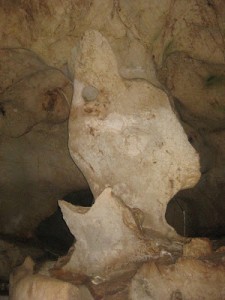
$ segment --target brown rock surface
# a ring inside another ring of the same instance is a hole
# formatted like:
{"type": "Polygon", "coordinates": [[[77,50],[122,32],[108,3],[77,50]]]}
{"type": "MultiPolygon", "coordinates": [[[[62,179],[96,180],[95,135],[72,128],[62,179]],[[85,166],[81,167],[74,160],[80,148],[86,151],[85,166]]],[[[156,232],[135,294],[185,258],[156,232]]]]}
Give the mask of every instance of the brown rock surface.
{"type": "Polygon", "coordinates": [[[175,264],[167,265],[163,265],[152,262],[153,263],[148,263],[142,266],[133,279],[131,285],[129,299],[136,300],[141,299],[145,300],[174,299],[199,300],[200,299],[224,299],[225,295],[224,285],[225,283],[225,276],[224,256],[215,262],[209,258],[205,260],[200,260],[195,257],[191,258],[186,258],[184,257],[179,259],[175,264]]]}
{"type": "Polygon", "coordinates": [[[72,87],[67,77],[61,72],[48,66],[30,51],[22,49],[5,49],[1,51],[0,70],[1,85],[0,102],[0,157],[1,165],[0,176],[1,196],[0,203],[1,207],[0,214],[0,233],[29,235],[41,220],[53,213],[57,205],[57,200],[71,191],[81,189],[87,186],[86,181],[71,159],[67,147],[67,121],[72,92],[72,87]]]}
{"type": "Polygon", "coordinates": [[[207,239],[201,239],[199,239],[197,238],[193,239],[188,243],[184,245],[183,250],[183,256],[190,256],[195,257],[206,256],[212,254],[212,246],[211,242],[207,239]]]}
{"type": "Polygon", "coordinates": [[[34,263],[31,258],[27,257],[22,265],[14,270],[10,277],[10,299],[15,300],[24,300],[33,299],[40,300],[44,299],[49,300],[79,300],[81,299],[86,300],[93,299],[89,293],[83,290],[81,290],[77,287],[69,283],[65,282],[43,275],[38,274],[34,274],[34,263]]]}

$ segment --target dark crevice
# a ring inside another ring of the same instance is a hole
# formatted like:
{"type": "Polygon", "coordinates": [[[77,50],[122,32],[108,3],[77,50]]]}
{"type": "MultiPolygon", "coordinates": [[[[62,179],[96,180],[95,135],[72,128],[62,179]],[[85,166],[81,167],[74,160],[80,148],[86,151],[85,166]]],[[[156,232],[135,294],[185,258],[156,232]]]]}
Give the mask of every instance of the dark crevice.
{"type": "Polygon", "coordinates": [[[7,115],[6,114],[6,112],[3,104],[1,102],[0,104],[0,114],[3,116],[7,115]]]}
{"type": "MultiPolygon", "coordinates": [[[[69,229],[64,221],[62,213],[59,207],[58,207],[54,214],[49,217],[40,223],[38,227],[35,232],[35,236],[40,242],[45,251],[50,253],[57,258],[57,256],[61,256],[66,254],[75,241],[74,236],[70,233],[69,229]]],[[[63,199],[68,202],[74,205],[79,206],[90,207],[94,204],[94,199],[90,189],[86,190],[76,191],[64,196],[63,199]]]]}
{"type": "MultiPolygon", "coordinates": [[[[205,120],[196,119],[196,117],[190,113],[178,99],[174,97],[174,105],[182,125],[190,143],[199,154],[200,160],[200,167],[201,177],[198,183],[192,188],[179,191],[168,203],[165,215],[168,224],[174,228],[179,235],[192,238],[197,237],[207,237],[211,239],[222,239],[225,235],[225,210],[222,199],[224,199],[225,191],[225,185],[223,179],[225,175],[223,160],[217,147],[211,143],[209,138],[210,134],[216,130],[220,129],[220,132],[224,132],[224,127],[222,130],[219,128],[208,128],[204,126],[205,120]]],[[[214,76],[210,76],[208,79],[208,85],[211,86],[217,83],[219,79],[214,76]]]]}
{"type": "MultiPolygon", "coordinates": [[[[30,253],[30,255],[37,265],[37,266],[41,266],[44,262],[49,261],[56,261],[59,257],[67,254],[70,248],[76,241],[75,237],[71,234],[63,218],[59,205],[56,211],[50,216],[41,222],[38,226],[34,233],[28,238],[19,236],[0,234],[0,239],[12,245],[16,249],[18,248],[21,253],[20,258],[17,263],[12,267],[15,268],[23,262],[23,258],[22,258],[25,253],[30,253]],[[34,251],[32,250],[37,249],[34,251]]],[[[90,207],[94,204],[94,199],[92,193],[90,189],[75,191],[68,194],[61,198],[62,199],[74,205],[79,206],[90,207]]],[[[0,276],[0,296],[7,296],[9,292],[9,284],[8,277],[2,278],[0,276]]],[[[8,258],[6,253],[6,260],[8,258]]]]}

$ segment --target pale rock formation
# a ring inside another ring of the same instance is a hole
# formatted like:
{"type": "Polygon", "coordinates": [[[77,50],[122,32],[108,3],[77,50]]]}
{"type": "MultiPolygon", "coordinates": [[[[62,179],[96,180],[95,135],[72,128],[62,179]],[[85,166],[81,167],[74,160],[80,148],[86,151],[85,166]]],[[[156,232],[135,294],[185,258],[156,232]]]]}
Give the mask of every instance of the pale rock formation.
{"type": "Polygon", "coordinates": [[[131,208],[141,210],[144,215],[142,226],[166,234],[176,235],[173,229],[168,226],[164,217],[168,201],[181,189],[192,187],[199,180],[199,164],[198,155],[189,143],[185,134],[176,116],[172,110],[167,95],[162,91],[144,81],[125,81],[119,76],[115,57],[111,48],[107,41],[98,31],[87,31],[84,36],[79,47],[80,51],[76,57],[74,93],[69,122],[69,148],[72,157],[87,179],[93,194],[97,197],[107,186],[111,186],[115,195],[120,198],[131,208]],[[89,86],[99,90],[94,101],[86,101],[82,96],[84,91],[89,86]]]}
{"type": "Polygon", "coordinates": [[[77,287],[67,282],[61,281],[51,277],[45,275],[39,274],[34,274],[34,263],[30,257],[27,257],[22,265],[14,270],[10,277],[10,300],[26,300],[30,299],[43,300],[43,299],[48,300],[89,300],[93,299],[90,293],[85,286],[77,287]]]}
{"type": "MultiPolygon", "coordinates": [[[[198,259],[195,255],[199,256],[199,249],[201,253],[203,249],[199,240],[190,242],[188,255],[193,255],[193,257],[182,257],[174,264],[166,265],[158,264],[153,262],[145,264],[142,266],[133,279],[130,288],[129,299],[134,300],[161,300],[159,299],[172,300],[179,299],[192,300],[207,299],[205,300],[220,299],[225,299],[225,274],[224,255],[216,258],[208,256],[203,260],[198,259]]],[[[208,254],[206,250],[204,254],[208,254]]]]}
{"type": "Polygon", "coordinates": [[[63,266],[62,271],[68,273],[82,274],[91,277],[93,284],[98,284],[108,280],[110,276],[115,276],[115,272],[119,273],[130,268],[129,264],[136,263],[143,258],[150,248],[150,244],[146,243],[143,236],[138,222],[139,220],[123,202],[112,195],[112,190],[108,187],[96,200],[95,204],[90,208],[76,207],[64,201],[59,201],[63,216],[72,234],[76,237],[77,241],[75,245],[75,249],[68,263],[63,266]]]}

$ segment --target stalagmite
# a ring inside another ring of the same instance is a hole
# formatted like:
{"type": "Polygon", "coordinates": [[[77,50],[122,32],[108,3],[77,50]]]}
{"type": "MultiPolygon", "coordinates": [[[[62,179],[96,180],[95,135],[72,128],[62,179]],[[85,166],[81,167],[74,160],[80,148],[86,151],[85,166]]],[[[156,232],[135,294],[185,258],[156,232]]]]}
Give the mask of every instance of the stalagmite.
{"type": "Polygon", "coordinates": [[[99,32],[91,30],[86,32],[81,40],[79,50],[76,57],[75,72],[74,93],[69,122],[69,148],[72,157],[85,176],[95,197],[101,194],[106,187],[112,187],[114,194],[132,209],[139,209],[143,214],[143,227],[160,233],[167,236],[176,236],[175,231],[167,223],[165,219],[165,213],[168,201],[180,190],[191,187],[196,184],[200,176],[198,155],[189,143],[186,135],[171,107],[166,93],[143,80],[123,80],[119,75],[115,56],[108,42],[99,32]],[[92,92],[88,99],[83,95],[92,92]]]}

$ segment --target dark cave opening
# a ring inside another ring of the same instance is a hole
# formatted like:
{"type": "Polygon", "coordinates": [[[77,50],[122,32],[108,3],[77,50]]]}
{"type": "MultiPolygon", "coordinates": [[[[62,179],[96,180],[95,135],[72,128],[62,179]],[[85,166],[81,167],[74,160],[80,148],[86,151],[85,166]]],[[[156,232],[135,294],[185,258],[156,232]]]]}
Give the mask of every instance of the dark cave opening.
{"type": "MultiPolygon", "coordinates": [[[[182,190],[172,197],[167,206],[165,217],[168,224],[174,228],[179,235],[192,238],[201,237],[209,238],[212,240],[223,241],[225,236],[225,218],[224,220],[225,210],[224,204],[225,187],[224,178],[225,174],[224,170],[223,153],[222,154],[224,136],[223,135],[223,129],[217,128],[215,124],[212,126],[207,117],[197,118],[194,114],[190,112],[180,99],[173,97],[173,104],[180,122],[188,138],[189,142],[199,155],[201,177],[198,183],[192,188],[182,190]],[[218,138],[219,142],[215,139],[218,138]]],[[[209,86],[214,84],[219,81],[223,76],[219,75],[215,76],[209,75],[206,82],[209,86]]]]}
{"type": "MultiPolygon", "coordinates": [[[[57,210],[49,217],[41,222],[35,231],[35,236],[45,250],[57,258],[57,257],[65,255],[68,251],[75,241],[74,237],[70,232],[63,218],[63,215],[58,205],[57,210]]],[[[90,189],[84,189],[86,190],[75,191],[65,195],[62,199],[72,204],[77,206],[90,207],[94,204],[94,198],[92,193],[90,189]]]]}
{"type": "MultiPolygon", "coordinates": [[[[188,115],[188,111],[184,113],[184,108],[178,98],[173,98],[175,107],[181,124],[182,125],[190,143],[195,149],[198,152],[200,160],[200,167],[201,177],[198,183],[192,188],[179,191],[168,203],[165,215],[167,223],[174,228],[179,235],[186,237],[194,238],[199,237],[205,237],[218,242],[224,244],[225,230],[225,221],[224,217],[225,213],[224,201],[225,189],[224,178],[225,174],[224,169],[223,157],[217,144],[214,144],[214,140],[211,135],[212,133],[204,123],[200,123],[196,127],[194,116],[188,115]],[[187,122],[187,116],[191,119],[187,122]]],[[[208,78],[209,84],[216,79],[212,76],[208,78]]],[[[221,134],[220,130],[214,130],[212,134],[221,134]]]]}
{"type": "MultiPolygon", "coordinates": [[[[15,236],[11,236],[0,234],[2,241],[8,242],[13,244],[20,249],[22,249],[29,254],[26,255],[32,255],[33,252],[29,253],[30,249],[37,249],[34,251],[40,252],[40,254],[33,257],[38,266],[45,262],[50,260],[54,261],[58,259],[58,258],[67,254],[70,248],[76,241],[75,237],[71,234],[63,218],[63,215],[58,205],[56,211],[50,216],[41,222],[38,226],[33,234],[31,238],[24,238],[15,236]]],[[[85,190],[73,191],[61,198],[62,199],[72,204],[77,206],[90,207],[94,204],[94,198],[92,193],[90,189],[83,189],[85,190]]],[[[2,279],[0,276],[0,297],[8,297],[9,293],[9,286],[8,275],[2,279]]],[[[23,262],[18,261],[18,266],[23,262]]]]}
{"type": "Polygon", "coordinates": [[[225,213],[225,211],[221,203],[221,199],[223,198],[222,191],[218,190],[217,192],[213,190],[213,187],[209,188],[205,187],[204,180],[204,176],[200,181],[194,188],[186,190],[181,191],[172,198],[168,204],[165,216],[168,224],[174,228],[179,235],[186,237],[207,237],[211,239],[219,239],[225,237],[225,221],[223,217],[225,213]],[[202,201],[204,196],[204,202],[202,201]]]}

